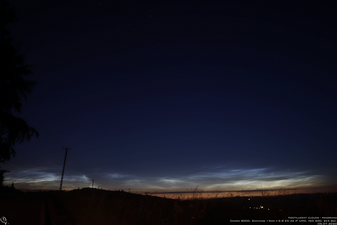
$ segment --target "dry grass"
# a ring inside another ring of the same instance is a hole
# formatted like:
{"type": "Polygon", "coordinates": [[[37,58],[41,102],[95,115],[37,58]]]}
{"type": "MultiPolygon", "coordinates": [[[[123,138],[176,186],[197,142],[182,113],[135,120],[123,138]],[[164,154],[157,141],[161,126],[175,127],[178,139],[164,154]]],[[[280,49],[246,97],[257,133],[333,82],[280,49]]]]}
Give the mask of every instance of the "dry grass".
{"type": "Polygon", "coordinates": [[[197,205],[171,199],[167,199],[151,196],[134,194],[121,191],[108,191],[93,189],[81,190],[77,191],[54,193],[50,197],[48,202],[55,214],[60,215],[59,218],[52,222],[59,224],[67,222],[60,216],[70,214],[71,224],[196,224],[195,222],[199,218],[197,205]]]}
{"type": "MultiPolygon", "coordinates": [[[[337,216],[337,193],[323,194],[303,194],[289,195],[288,191],[284,189],[280,189],[277,196],[272,196],[264,191],[260,191],[260,196],[236,196],[232,193],[220,196],[216,193],[201,193],[197,186],[192,192],[192,197],[183,199],[181,194],[177,199],[170,199],[121,191],[110,191],[88,188],[66,192],[53,192],[41,193],[45,201],[44,205],[46,213],[46,218],[50,224],[163,224],[219,224],[228,223],[230,219],[240,219],[244,218],[253,219],[286,219],[290,216],[337,216]]],[[[18,212],[14,214],[19,216],[25,214],[18,212]]],[[[11,205],[6,204],[7,208],[11,205]]],[[[20,203],[16,201],[17,206],[20,203]]]]}

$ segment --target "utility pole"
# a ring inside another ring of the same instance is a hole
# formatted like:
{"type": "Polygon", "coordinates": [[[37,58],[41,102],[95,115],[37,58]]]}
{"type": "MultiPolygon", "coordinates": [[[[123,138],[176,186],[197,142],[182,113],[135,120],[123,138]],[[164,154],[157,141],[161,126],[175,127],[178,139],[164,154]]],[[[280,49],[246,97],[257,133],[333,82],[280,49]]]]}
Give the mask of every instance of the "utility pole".
{"type": "Polygon", "coordinates": [[[92,187],[93,189],[94,180],[93,178],[92,181],[92,187]]]}
{"type": "Polygon", "coordinates": [[[66,161],[67,154],[68,150],[71,150],[68,148],[63,148],[66,149],[65,157],[63,167],[61,179],[60,186],[60,190],[59,188],[60,192],[62,190],[62,186],[63,180],[64,172],[66,161]]]}

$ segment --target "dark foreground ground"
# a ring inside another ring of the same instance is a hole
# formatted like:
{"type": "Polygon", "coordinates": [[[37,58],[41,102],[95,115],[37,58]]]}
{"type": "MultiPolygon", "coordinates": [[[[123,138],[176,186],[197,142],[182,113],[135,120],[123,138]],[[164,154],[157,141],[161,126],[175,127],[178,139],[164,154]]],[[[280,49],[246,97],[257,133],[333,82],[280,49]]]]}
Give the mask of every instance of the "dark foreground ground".
{"type": "MultiPolygon", "coordinates": [[[[204,200],[199,199],[193,200],[174,200],[151,196],[147,196],[129,193],[121,191],[110,191],[85,188],[85,189],[62,192],[51,191],[47,192],[6,192],[0,193],[0,217],[5,216],[9,225],[24,224],[39,224],[43,225],[56,224],[166,224],[219,224],[230,223],[231,220],[240,220],[249,219],[252,223],[253,220],[264,219],[267,224],[269,219],[276,221],[271,224],[276,224],[278,220],[285,220],[291,217],[307,217],[306,221],[310,221],[308,217],[337,217],[337,193],[321,194],[303,194],[269,197],[242,197],[224,198],[204,200]]],[[[319,224],[317,221],[313,224],[319,224]]],[[[335,221],[330,220],[330,223],[335,221]]]]}

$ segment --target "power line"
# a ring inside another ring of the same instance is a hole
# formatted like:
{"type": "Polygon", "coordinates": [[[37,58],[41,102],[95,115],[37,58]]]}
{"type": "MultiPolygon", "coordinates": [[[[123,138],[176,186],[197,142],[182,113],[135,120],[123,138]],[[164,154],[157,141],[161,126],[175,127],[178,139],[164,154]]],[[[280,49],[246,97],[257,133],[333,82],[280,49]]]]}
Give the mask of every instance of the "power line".
{"type": "Polygon", "coordinates": [[[66,161],[67,154],[68,150],[71,150],[69,148],[65,148],[66,150],[64,162],[63,167],[61,179],[60,186],[60,190],[59,188],[60,192],[62,190],[62,186],[64,173],[66,161]]]}
{"type": "MultiPolygon", "coordinates": [[[[36,127],[40,127],[39,128],[38,132],[43,131],[41,132],[47,135],[50,140],[51,141],[57,146],[61,147],[64,149],[66,149],[66,153],[64,161],[63,169],[61,179],[60,190],[61,190],[63,182],[63,178],[64,174],[66,160],[67,154],[67,149],[70,150],[69,148],[65,148],[64,146],[66,146],[60,139],[57,135],[53,135],[53,131],[52,133],[48,128],[45,123],[43,123],[35,116],[34,115],[28,107],[25,107],[24,111],[25,111],[29,122],[36,127]]],[[[77,157],[74,158],[76,162],[82,164],[81,162],[77,161],[77,157]]]]}

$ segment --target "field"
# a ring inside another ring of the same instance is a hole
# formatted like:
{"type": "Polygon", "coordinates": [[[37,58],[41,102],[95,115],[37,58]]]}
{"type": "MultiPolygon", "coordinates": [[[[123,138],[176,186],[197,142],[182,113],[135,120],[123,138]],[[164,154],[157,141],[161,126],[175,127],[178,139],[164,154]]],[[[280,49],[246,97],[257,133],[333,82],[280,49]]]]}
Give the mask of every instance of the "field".
{"type": "Polygon", "coordinates": [[[236,197],[205,199],[196,196],[192,199],[183,200],[162,198],[148,195],[143,195],[120,191],[110,191],[97,189],[85,188],[64,192],[53,191],[43,192],[16,192],[0,193],[0,216],[5,216],[9,225],[20,224],[139,224],[219,224],[230,223],[230,220],[257,220],[261,219],[268,220],[284,220],[294,217],[307,217],[308,222],[310,217],[337,217],[337,193],[313,194],[300,194],[276,196],[236,197]]]}

